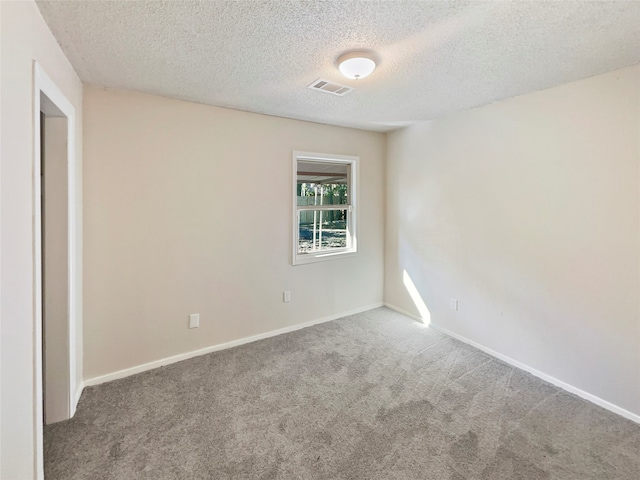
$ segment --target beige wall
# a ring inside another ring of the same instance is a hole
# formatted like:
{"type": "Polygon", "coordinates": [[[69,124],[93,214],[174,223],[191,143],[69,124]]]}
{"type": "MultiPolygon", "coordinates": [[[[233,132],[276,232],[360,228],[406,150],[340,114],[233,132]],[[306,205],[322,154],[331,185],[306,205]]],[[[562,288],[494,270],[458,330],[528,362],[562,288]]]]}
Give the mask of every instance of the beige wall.
{"type": "MultiPolygon", "coordinates": [[[[76,129],[78,221],[77,257],[81,248],[81,164],[82,86],[80,81],[44,22],[35,3],[30,2],[0,2],[1,30],[1,107],[1,216],[2,220],[1,241],[1,318],[0,329],[2,381],[0,420],[1,424],[1,463],[0,478],[21,479],[33,478],[35,469],[35,422],[41,422],[34,415],[34,281],[33,186],[34,100],[33,61],[37,60],[75,108],[77,117],[76,129]]],[[[82,315],[80,290],[77,304],[80,326],[82,315]]],[[[78,282],[81,289],[81,262],[78,260],[78,282]]],[[[79,376],[82,362],[81,356],[78,360],[79,376]]]]}
{"type": "Polygon", "coordinates": [[[85,317],[85,378],[89,379],[164,358],[376,304],[383,301],[383,232],[385,135],[375,133],[247,113],[135,93],[108,90],[86,86],[84,99],[85,317]],[[292,150],[359,155],[359,256],[308,265],[291,266],[292,150]],[[200,312],[200,329],[188,329],[188,314],[200,312]],[[291,290],[292,303],[282,303],[283,290],[291,290]]]}
{"type": "Polygon", "coordinates": [[[385,265],[385,301],[414,314],[419,313],[402,279],[405,269],[428,308],[433,323],[636,414],[640,414],[640,374],[639,259],[640,203],[639,199],[640,67],[635,66],[424,123],[391,134],[388,139],[385,265]],[[459,311],[449,309],[450,297],[459,299],[459,311]]]}

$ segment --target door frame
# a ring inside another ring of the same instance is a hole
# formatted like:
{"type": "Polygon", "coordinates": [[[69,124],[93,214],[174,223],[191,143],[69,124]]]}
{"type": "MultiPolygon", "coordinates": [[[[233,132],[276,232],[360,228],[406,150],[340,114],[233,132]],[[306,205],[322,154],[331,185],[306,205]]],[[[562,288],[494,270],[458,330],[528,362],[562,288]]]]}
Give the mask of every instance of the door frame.
{"type": "Polygon", "coordinates": [[[68,280],[67,291],[68,315],[67,362],[68,387],[67,391],[68,419],[74,415],[81,391],[77,384],[76,347],[77,315],[77,294],[76,205],[76,154],[75,150],[76,134],[76,112],[73,106],[38,63],[34,61],[33,68],[34,87],[33,110],[34,132],[33,180],[34,236],[33,242],[34,274],[34,388],[35,465],[36,479],[44,478],[43,451],[43,392],[42,323],[43,313],[42,290],[43,285],[42,268],[42,249],[41,172],[41,124],[40,113],[43,108],[53,108],[67,118],[67,218],[68,222],[67,241],[68,280]],[[47,105],[41,102],[41,93],[48,98],[47,105]]]}

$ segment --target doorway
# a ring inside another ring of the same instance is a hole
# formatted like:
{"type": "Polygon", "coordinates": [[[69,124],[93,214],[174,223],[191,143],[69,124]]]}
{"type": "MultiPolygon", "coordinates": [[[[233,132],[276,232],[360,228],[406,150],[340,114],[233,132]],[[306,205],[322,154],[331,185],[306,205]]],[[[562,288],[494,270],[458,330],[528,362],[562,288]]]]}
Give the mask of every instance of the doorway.
{"type": "Polygon", "coordinates": [[[41,93],[41,111],[40,115],[41,161],[41,258],[42,280],[42,362],[43,420],[45,425],[64,420],[69,418],[69,371],[68,360],[69,316],[68,225],[67,136],[68,120],[45,95],[41,93]]]}
{"type": "Polygon", "coordinates": [[[81,391],[81,377],[76,364],[76,357],[81,351],[76,339],[76,317],[77,303],[76,280],[79,255],[76,249],[75,109],[38,64],[34,63],[34,269],[35,276],[34,301],[35,306],[34,419],[36,431],[35,459],[38,479],[43,477],[43,426],[73,417],[81,391]]]}

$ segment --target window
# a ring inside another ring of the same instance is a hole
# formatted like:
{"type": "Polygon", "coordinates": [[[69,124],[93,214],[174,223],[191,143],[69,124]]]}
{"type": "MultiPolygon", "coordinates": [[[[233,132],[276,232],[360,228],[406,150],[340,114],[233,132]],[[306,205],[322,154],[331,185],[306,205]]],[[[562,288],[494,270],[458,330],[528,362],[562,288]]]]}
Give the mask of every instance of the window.
{"type": "Polygon", "coordinates": [[[356,230],[356,168],[358,157],[317,154],[301,152],[293,152],[294,169],[293,260],[294,265],[339,258],[357,253],[356,230]]]}

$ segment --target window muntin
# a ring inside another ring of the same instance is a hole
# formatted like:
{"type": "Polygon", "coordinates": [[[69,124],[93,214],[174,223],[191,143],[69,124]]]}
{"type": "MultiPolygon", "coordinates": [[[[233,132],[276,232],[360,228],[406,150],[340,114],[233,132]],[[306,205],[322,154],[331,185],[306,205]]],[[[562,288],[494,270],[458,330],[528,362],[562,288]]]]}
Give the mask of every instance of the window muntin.
{"type": "Polygon", "coordinates": [[[307,263],[356,253],[355,217],[355,199],[356,157],[310,154],[294,152],[294,232],[293,265],[307,263]]]}

